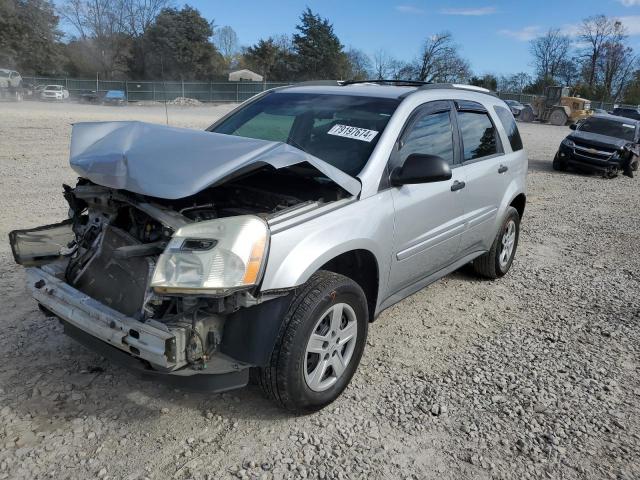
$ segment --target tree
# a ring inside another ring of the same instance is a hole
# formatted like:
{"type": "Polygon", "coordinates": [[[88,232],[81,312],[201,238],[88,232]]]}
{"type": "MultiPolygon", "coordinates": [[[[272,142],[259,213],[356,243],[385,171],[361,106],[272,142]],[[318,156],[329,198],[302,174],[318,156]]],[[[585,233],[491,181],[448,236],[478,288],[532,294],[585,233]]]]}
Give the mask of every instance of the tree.
{"type": "Polygon", "coordinates": [[[470,75],[470,70],[468,62],[459,55],[457,45],[453,42],[453,38],[451,34],[447,32],[443,32],[430,37],[425,41],[419,58],[416,63],[416,69],[415,69],[417,80],[436,83],[441,82],[448,82],[465,81],[470,75]]]}
{"type": "Polygon", "coordinates": [[[625,36],[623,27],[620,21],[609,18],[603,15],[596,15],[583,20],[580,30],[579,37],[582,43],[586,45],[583,50],[582,59],[582,67],[584,79],[589,88],[593,88],[596,85],[598,73],[598,66],[606,43],[611,41],[619,43],[623,40],[625,36]]]}
{"type": "Polygon", "coordinates": [[[210,79],[220,68],[222,59],[214,46],[209,40],[213,33],[212,25],[196,9],[186,6],[180,10],[169,8],[162,10],[153,24],[149,27],[145,36],[147,54],[146,59],[147,73],[158,77],[164,73],[164,78],[199,79],[210,79]]]}
{"type": "Polygon", "coordinates": [[[238,38],[236,33],[231,26],[223,26],[214,31],[214,42],[217,48],[222,55],[227,65],[230,66],[238,49],[238,38]]]}
{"type": "Polygon", "coordinates": [[[60,43],[61,33],[58,29],[59,18],[55,14],[52,3],[42,0],[0,0],[0,65],[19,70],[23,73],[47,74],[52,73],[59,73],[61,47],[60,43]]]}
{"type": "Polygon", "coordinates": [[[120,73],[126,72],[130,46],[130,36],[126,30],[127,13],[124,7],[123,0],[66,0],[62,5],[59,10],[64,19],[73,26],[77,34],[78,46],[84,56],[92,58],[96,69],[102,76],[110,78],[120,73]]]}
{"type": "Polygon", "coordinates": [[[399,62],[386,51],[381,48],[374,53],[373,58],[373,74],[375,79],[380,80],[392,78],[394,66],[399,62]]]}
{"type": "Polygon", "coordinates": [[[270,80],[272,71],[276,64],[280,52],[278,47],[276,44],[274,39],[270,37],[266,40],[260,39],[257,44],[248,48],[247,49],[244,55],[246,61],[251,68],[258,71],[263,77],[265,81],[270,80]]]}
{"type": "Polygon", "coordinates": [[[549,29],[546,34],[530,41],[530,51],[533,57],[533,64],[538,78],[548,80],[548,83],[554,83],[556,79],[559,75],[564,62],[566,62],[571,46],[571,40],[567,35],[563,35],[559,29],[549,29]]]}
{"type": "Polygon", "coordinates": [[[343,76],[341,77],[351,80],[361,80],[370,79],[372,67],[370,58],[361,50],[351,47],[346,52],[346,68],[343,76]]]}
{"type": "Polygon", "coordinates": [[[490,74],[486,74],[481,77],[477,77],[473,76],[470,80],[470,84],[488,89],[495,92],[498,88],[498,79],[494,75],[490,74]]]}
{"type": "Polygon", "coordinates": [[[346,56],[343,50],[343,46],[334,32],[332,24],[326,19],[320,17],[307,8],[302,14],[300,22],[296,27],[297,33],[293,35],[293,44],[295,49],[298,73],[299,79],[338,79],[344,71],[346,62],[346,56]]]}

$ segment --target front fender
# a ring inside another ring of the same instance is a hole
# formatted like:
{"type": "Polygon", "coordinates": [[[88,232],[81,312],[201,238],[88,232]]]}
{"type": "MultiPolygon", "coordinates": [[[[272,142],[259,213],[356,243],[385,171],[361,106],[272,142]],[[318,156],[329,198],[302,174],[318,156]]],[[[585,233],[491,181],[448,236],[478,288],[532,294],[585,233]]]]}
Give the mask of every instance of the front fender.
{"type": "Polygon", "coordinates": [[[273,234],[270,243],[269,254],[261,288],[262,291],[286,289],[303,284],[324,264],[341,254],[354,250],[369,250],[377,259],[380,278],[378,292],[386,286],[393,235],[393,206],[389,190],[363,200],[359,200],[343,207],[273,234]]]}

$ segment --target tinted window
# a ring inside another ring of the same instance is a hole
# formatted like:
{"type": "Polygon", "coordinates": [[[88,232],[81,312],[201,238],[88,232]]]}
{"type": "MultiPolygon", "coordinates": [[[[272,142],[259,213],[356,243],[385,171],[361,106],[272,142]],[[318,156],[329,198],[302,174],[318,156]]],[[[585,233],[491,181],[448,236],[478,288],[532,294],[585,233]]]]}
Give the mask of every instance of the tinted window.
{"type": "Polygon", "coordinates": [[[466,111],[458,112],[458,123],[463,142],[464,150],[464,161],[476,159],[498,153],[495,129],[489,117],[486,113],[466,111]]]}
{"type": "Polygon", "coordinates": [[[398,99],[357,96],[337,94],[315,94],[282,92],[269,94],[244,107],[215,128],[213,132],[288,143],[325,161],[351,175],[356,175],[362,170],[384,130],[391,116],[399,103],[398,99]]]}
{"type": "Polygon", "coordinates": [[[633,121],[627,123],[611,119],[594,117],[590,117],[582,121],[578,126],[578,130],[591,133],[623,139],[630,142],[634,141],[636,127],[633,121]]]}
{"type": "Polygon", "coordinates": [[[454,156],[453,145],[453,131],[451,126],[449,110],[444,112],[434,113],[425,115],[417,120],[403,139],[403,144],[400,151],[403,161],[408,156],[415,153],[434,155],[441,157],[452,164],[454,156]]]}
{"type": "Polygon", "coordinates": [[[510,144],[513,151],[521,150],[523,147],[522,141],[514,118],[511,112],[506,108],[498,106],[494,106],[494,109],[509,139],[510,144]]]}

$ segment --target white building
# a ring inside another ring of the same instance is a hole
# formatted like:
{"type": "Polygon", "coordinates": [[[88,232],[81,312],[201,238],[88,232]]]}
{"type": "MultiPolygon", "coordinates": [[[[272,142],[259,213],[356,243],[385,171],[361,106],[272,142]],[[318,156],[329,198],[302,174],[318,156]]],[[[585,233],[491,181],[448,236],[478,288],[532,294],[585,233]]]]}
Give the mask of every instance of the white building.
{"type": "Polygon", "coordinates": [[[262,82],[264,77],[250,70],[246,69],[236,71],[230,72],[228,79],[230,81],[249,81],[262,82]]]}

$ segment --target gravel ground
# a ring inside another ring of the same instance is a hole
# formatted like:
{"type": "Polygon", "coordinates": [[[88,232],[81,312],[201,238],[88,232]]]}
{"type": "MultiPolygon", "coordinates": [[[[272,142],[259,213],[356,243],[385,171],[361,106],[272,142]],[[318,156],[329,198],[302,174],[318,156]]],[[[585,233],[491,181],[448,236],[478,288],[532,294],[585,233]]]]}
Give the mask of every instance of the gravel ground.
{"type": "MultiPolygon", "coordinates": [[[[482,281],[463,269],[390,308],[372,326],[361,367],[343,397],[322,412],[294,418],[272,406],[254,386],[224,395],[186,393],[160,385],[140,381],[65,337],[57,321],[45,318],[25,292],[23,270],[13,264],[7,241],[0,242],[0,276],[2,323],[0,347],[0,478],[204,479],[231,478],[381,478],[450,479],[473,478],[640,479],[640,262],[637,255],[640,232],[639,180],[620,177],[613,179],[551,171],[551,157],[568,128],[526,124],[520,126],[530,159],[528,201],[518,253],[510,274],[499,281],[482,281]]],[[[129,119],[164,122],[164,107],[103,107],[22,103],[0,105],[0,238],[12,229],[56,222],[67,214],[59,184],[75,181],[67,159],[71,121],[129,119]]],[[[171,124],[204,128],[229,106],[169,108],[171,124]]]]}

